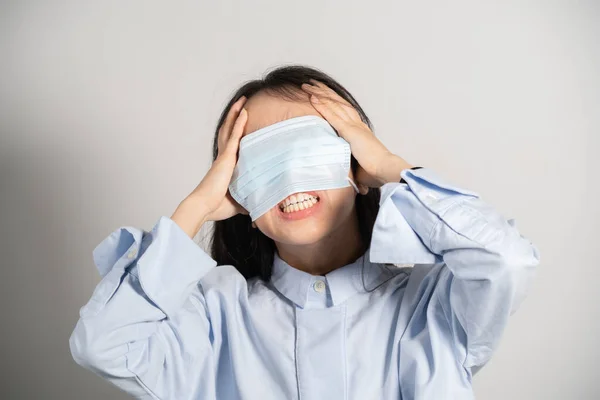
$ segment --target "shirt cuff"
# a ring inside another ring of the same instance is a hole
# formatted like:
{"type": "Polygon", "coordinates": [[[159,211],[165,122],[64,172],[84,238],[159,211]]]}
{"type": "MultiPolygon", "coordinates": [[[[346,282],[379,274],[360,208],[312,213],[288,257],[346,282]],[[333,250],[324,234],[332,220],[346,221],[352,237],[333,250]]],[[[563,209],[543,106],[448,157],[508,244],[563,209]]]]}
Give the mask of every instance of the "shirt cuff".
{"type": "Polygon", "coordinates": [[[80,317],[86,317],[95,315],[100,311],[113,295],[121,283],[123,277],[135,264],[136,259],[142,251],[142,244],[144,241],[145,232],[137,228],[126,226],[115,230],[96,246],[92,253],[95,265],[102,279],[96,286],[92,295],[88,302],[80,309],[80,317]]]}
{"type": "Polygon", "coordinates": [[[437,224],[441,221],[440,215],[452,205],[471,198],[479,196],[476,192],[462,188],[448,182],[428,168],[418,167],[418,168],[402,170],[401,175],[406,183],[394,182],[387,183],[381,187],[380,208],[374,226],[370,249],[370,260],[374,262],[405,264],[430,264],[444,261],[441,255],[433,253],[430,249],[429,239],[437,224]]]}
{"type": "Polygon", "coordinates": [[[137,272],[141,287],[149,298],[169,317],[173,316],[185,302],[200,280],[204,276],[218,264],[197,244],[170,218],[162,216],[151,232],[153,238],[152,243],[137,262],[137,272]]]}
{"type": "MultiPolygon", "coordinates": [[[[409,169],[411,170],[415,170],[420,169],[425,167],[420,166],[416,166],[409,169]]],[[[402,176],[399,182],[402,183],[407,184],[407,183],[403,177],[402,176]]]]}
{"type": "Polygon", "coordinates": [[[131,227],[123,227],[116,230],[100,243],[93,251],[93,258],[102,280],[97,286],[90,301],[82,310],[82,314],[95,314],[107,302],[118,288],[125,273],[130,273],[138,279],[143,290],[150,300],[168,316],[172,316],[183,304],[200,279],[218,264],[199,246],[170,218],[162,216],[150,232],[131,227]]]}

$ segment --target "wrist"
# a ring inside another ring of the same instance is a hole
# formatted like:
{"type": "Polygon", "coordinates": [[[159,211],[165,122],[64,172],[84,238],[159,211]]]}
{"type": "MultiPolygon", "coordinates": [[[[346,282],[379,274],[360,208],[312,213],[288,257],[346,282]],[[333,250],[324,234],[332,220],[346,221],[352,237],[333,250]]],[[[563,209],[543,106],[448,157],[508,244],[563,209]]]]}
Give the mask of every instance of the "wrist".
{"type": "Polygon", "coordinates": [[[378,175],[382,185],[386,183],[393,182],[398,182],[401,178],[401,172],[406,169],[410,169],[415,167],[399,156],[392,153],[390,153],[388,157],[381,164],[381,169],[378,175]]]}
{"type": "Polygon", "coordinates": [[[190,196],[183,200],[176,209],[170,218],[191,238],[193,238],[198,232],[204,223],[208,221],[210,213],[209,213],[201,199],[190,196]]]}

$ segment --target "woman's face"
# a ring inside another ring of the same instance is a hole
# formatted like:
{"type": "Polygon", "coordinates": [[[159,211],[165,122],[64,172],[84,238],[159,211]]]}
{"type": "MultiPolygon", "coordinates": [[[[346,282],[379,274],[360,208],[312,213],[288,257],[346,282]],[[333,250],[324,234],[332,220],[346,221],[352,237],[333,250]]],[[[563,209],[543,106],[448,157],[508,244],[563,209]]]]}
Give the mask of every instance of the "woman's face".
{"type": "MultiPolygon", "coordinates": [[[[256,226],[267,236],[277,242],[295,245],[303,245],[315,243],[326,237],[338,228],[355,213],[354,207],[356,191],[351,186],[338,189],[313,191],[309,192],[320,199],[311,208],[299,213],[283,213],[278,204],[255,221],[256,226]],[[296,218],[300,213],[309,214],[301,218],[296,218]]],[[[300,91],[300,95],[305,97],[305,101],[291,101],[261,92],[248,99],[244,106],[248,112],[248,119],[242,136],[250,135],[255,131],[266,126],[291,118],[308,115],[314,115],[322,117],[312,105],[305,93],[300,91]]],[[[356,183],[351,169],[348,176],[356,183]]]]}

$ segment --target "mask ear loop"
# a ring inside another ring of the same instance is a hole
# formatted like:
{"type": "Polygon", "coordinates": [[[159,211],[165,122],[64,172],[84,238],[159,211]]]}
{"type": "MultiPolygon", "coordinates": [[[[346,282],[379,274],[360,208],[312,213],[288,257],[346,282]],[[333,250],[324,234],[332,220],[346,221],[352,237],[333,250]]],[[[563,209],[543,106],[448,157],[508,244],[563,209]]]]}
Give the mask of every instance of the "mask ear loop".
{"type": "Polygon", "coordinates": [[[349,182],[356,192],[356,193],[360,193],[359,190],[354,182],[348,177],[347,178],[348,182],[349,182]]]}

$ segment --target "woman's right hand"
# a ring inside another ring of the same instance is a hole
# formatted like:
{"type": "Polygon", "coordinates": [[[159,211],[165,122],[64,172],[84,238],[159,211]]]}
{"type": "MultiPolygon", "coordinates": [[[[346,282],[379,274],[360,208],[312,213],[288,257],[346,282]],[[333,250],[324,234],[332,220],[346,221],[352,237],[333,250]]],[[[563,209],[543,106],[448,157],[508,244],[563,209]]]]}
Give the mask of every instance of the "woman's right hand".
{"type": "Polygon", "coordinates": [[[197,187],[181,203],[171,218],[193,238],[203,223],[207,221],[217,221],[229,218],[239,213],[248,215],[248,211],[233,199],[228,190],[235,166],[237,162],[239,145],[248,116],[247,111],[242,108],[247,99],[242,96],[230,109],[225,121],[218,132],[218,155],[211,167],[197,187]]]}

